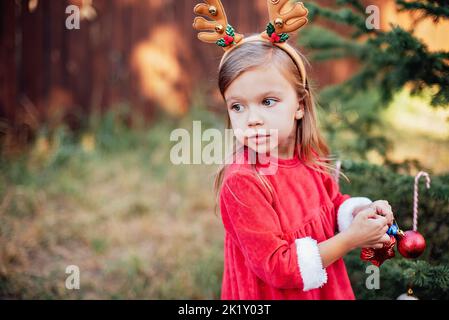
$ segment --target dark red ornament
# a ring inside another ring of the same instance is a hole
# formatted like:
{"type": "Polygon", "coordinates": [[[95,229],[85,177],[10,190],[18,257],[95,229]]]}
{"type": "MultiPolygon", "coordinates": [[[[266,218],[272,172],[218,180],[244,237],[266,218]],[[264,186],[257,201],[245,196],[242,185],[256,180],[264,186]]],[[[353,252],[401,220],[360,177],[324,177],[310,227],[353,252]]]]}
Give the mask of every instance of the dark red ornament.
{"type": "Polygon", "coordinates": [[[419,232],[410,230],[404,233],[403,235],[398,237],[398,250],[400,254],[406,258],[416,258],[420,256],[424,251],[426,247],[426,243],[424,238],[419,232]]]}
{"type": "Polygon", "coordinates": [[[361,260],[365,261],[369,261],[378,267],[386,260],[394,257],[395,256],[394,247],[396,243],[396,241],[395,237],[391,235],[390,238],[390,242],[389,244],[385,244],[382,248],[377,249],[371,248],[362,248],[360,256],[361,260]]]}

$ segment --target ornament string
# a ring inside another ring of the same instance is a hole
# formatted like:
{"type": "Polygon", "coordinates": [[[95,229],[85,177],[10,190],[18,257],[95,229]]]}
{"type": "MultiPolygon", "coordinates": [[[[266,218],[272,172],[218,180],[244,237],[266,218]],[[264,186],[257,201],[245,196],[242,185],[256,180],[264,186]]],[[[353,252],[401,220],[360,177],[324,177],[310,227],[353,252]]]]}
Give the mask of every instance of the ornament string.
{"type": "Polygon", "coordinates": [[[420,178],[420,177],[425,176],[426,178],[426,185],[427,189],[429,189],[431,180],[428,174],[429,173],[423,172],[425,171],[421,171],[415,176],[414,191],[414,195],[413,200],[414,198],[413,211],[413,231],[417,231],[418,215],[418,182],[420,178]]]}

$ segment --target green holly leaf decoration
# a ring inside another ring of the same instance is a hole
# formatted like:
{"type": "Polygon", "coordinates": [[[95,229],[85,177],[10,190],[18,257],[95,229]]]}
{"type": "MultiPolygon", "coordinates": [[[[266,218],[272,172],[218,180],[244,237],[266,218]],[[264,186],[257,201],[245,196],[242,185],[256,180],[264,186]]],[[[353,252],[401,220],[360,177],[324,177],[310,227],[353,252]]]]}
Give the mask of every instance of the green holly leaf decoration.
{"type": "Polygon", "coordinates": [[[218,40],[217,39],[216,44],[221,47],[225,47],[226,46],[225,42],[223,38],[222,38],[218,40]]]}
{"type": "Polygon", "coordinates": [[[234,37],[235,33],[234,35],[234,28],[230,25],[228,24],[226,28],[226,33],[229,37],[230,36],[234,37]]]}
{"type": "Polygon", "coordinates": [[[276,31],[275,30],[274,26],[271,22],[269,23],[268,24],[266,28],[266,31],[268,36],[271,37],[272,33],[276,31]]]}
{"type": "Polygon", "coordinates": [[[279,42],[285,42],[289,37],[290,36],[286,33],[282,33],[280,36],[280,38],[279,42]]]}

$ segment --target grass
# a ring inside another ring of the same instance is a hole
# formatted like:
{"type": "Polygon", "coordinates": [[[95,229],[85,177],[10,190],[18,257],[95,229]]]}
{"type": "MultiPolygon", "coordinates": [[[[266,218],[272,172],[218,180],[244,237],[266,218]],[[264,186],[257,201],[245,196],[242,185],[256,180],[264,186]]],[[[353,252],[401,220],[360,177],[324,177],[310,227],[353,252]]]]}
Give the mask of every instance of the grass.
{"type": "Polygon", "coordinates": [[[169,160],[169,132],[177,124],[170,120],[160,122],[148,130],[130,132],[112,125],[113,119],[105,117],[106,124],[99,125],[96,132],[86,132],[78,139],[69,136],[64,130],[38,138],[35,145],[21,162],[2,160],[0,221],[0,294],[2,298],[29,299],[219,299],[223,261],[222,256],[223,231],[220,218],[214,214],[214,196],[212,191],[214,166],[197,165],[191,166],[173,166],[169,160]],[[68,265],[77,265],[80,270],[80,290],[65,289],[65,270],[68,265]]]}

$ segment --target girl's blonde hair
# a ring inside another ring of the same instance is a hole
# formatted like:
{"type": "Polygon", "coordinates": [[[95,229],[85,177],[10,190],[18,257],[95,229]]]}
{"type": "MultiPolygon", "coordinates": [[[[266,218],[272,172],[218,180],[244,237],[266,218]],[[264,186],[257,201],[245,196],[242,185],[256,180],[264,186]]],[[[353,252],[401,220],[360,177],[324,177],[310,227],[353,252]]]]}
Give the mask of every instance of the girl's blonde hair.
{"type": "MultiPolygon", "coordinates": [[[[309,86],[307,78],[305,87],[303,86],[301,75],[296,65],[290,56],[283,50],[267,42],[261,41],[250,41],[242,44],[230,52],[226,57],[219,70],[218,79],[218,84],[221,95],[225,99],[224,94],[227,89],[234,80],[240,75],[245,72],[267,64],[271,64],[278,68],[285,77],[293,86],[296,90],[298,97],[302,99],[304,107],[304,115],[302,119],[297,120],[296,139],[296,146],[298,155],[305,165],[319,172],[335,175],[336,169],[330,162],[334,159],[330,155],[329,148],[318,129],[316,110],[315,109],[314,94],[309,86]]],[[[219,196],[223,181],[226,164],[217,171],[214,185],[215,193],[215,213],[219,204],[219,196]]],[[[270,185],[266,178],[258,173],[254,164],[252,166],[255,173],[265,187],[272,193],[270,185]]],[[[231,130],[231,122],[227,113],[227,128],[231,130]]],[[[298,51],[303,62],[307,62],[304,56],[298,51]]],[[[348,180],[342,172],[337,173],[348,180]]]]}

